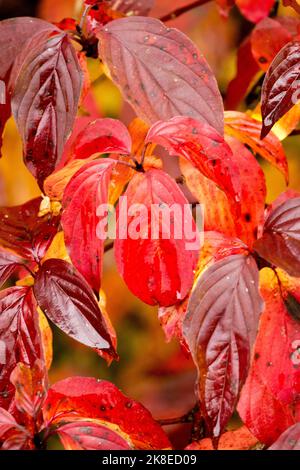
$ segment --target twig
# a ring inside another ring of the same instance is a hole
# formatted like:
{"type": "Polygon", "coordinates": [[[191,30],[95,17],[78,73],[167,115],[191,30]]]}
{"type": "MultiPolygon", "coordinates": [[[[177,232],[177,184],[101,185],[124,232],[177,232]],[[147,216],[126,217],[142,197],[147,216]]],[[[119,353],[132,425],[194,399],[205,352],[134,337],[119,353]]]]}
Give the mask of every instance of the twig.
{"type": "Polygon", "coordinates": [[[284,296],[283,292],[282,283],[277,271],[275,267],[272,267],[272,269],[277,279],[280,295],[282,300],[284,301],[284,296]]]}
{"type": "Polygon", "coordinates": [[[288,137],[292,136],[296,136],[300,135],[300,129],[296,129],[294,130],[290,133],[288,137]]]}
{"type": "Polygon", "coordinates": [[[112,241],[108,243],[107,243],[104,248],[104,253],[108,252],[109,251],[113,248],[114,244],[114,242],[112,241]]]}
{"type": "Polygon", "coordinates": [[[32,277],[35,278],[35,273],[25,264],[21,264],[22,267],[27,270],[32,277]]]}
{"type": "Polygon", "coordinates": [[[195,405],[190,411],[185,414],[181,416],[172,418],[160,419],[156,420],[161,426],[165,426],[182,423],[192,423],[194,420],[194,416],[195,414],[198,410],[198,405],[195,405]]]}
{"type": "Polygon", "coordinates": [[[288,0],[283,0],[283,6],[290,7],[294,9],[299,15],[300,13],[300,6],[297,2],[297,0],[292,0],[286,1],[288,0]]]}
{"type": "Polygon", "coordinates": [[[197,0],[192,3],[179,8],[170,13],[169,13],[159,19],[163,22],[166,22],[172,20],[173,20],[185,13],[193,9],[203,5],[210,2],[212,0],[197,0]]]}

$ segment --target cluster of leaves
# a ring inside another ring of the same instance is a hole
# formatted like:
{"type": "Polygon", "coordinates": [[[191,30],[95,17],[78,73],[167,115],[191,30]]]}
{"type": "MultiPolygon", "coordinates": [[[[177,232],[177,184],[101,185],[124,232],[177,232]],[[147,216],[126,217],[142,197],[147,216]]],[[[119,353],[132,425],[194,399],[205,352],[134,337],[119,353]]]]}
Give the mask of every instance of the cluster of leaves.
{"type": "MultiPolygon", "coordinates": [[[[198,373],[197,391],[198,411],[191,414],[204,436],[213,438],[213,446],[226,441],[225,429],[236,407],[243,421],[253,435],[243,428],[243,449],[260,442],[273,448],[299,447],[300,339],[300,195],[289,190],[265,210],[266,190],[265,177],[255,157],[259,155],[275,166],[288,181],[288,165],[282,145],[272,128],[290,109],[293,113],[283,126],[286,137],[300,120],[295,104],[299,71],[299,19],[267,18],[275,1],[217,1],[223,12],[235,3],[249,20],[257,24],[239,50],[237,75],[229,87],[227,101],[235,104],[242,99],[259,69],[267,72],[263,82],[261,111],[263,124],[254,117],[260,112],[225,111],[215,78],[204,57],[184,34],[147,15],[153,5],[152,1],[102,1],[86,0],[80,24],[69,18],[56,25],[32,18],[13,19],[0,22],[0,79],[5,86],[5,96],[0,107],[2,130],[12,112],[23,140],[24,162],[39,184],[43,195],[21,206],[0,208],[0,279],[2,285],[14,275],[19,279],[16,285],[3,290],[0,296],[0,442],[3,449],[42,449],[51,435],[57,433],[66,449],[158,449],[171,448],[166,434],[143,406],[127,398],[111,383],[78,377],[67,379],[48,388],[47,370],[51,363],[51,334],[46,317],[69,336],[92,348],[109,362],[117,357],[115,332],[105,311],[100,290],[105,242],[97,237],[97,224],[106,222],[106,216],[96,214],[100,203],[118,204],[120,195],[127,195],[128,205],[143,203],[149,208],[154,204],[169,208],[175,203],[183,207],[188,201],[176,180],[163,170],[161,160],[152,153],[163,147],[171,159],[178,158],[184,181],[192,194],[205,208],[204,244],[199,251],[187,248],[187,239],[166,238],[162,226],[158,239],[127,237],[131,224],[139,224],[138,213],[131,213],[126,228],[118,216],[114,250],[117,267],[130,290],[145,303],[159,306],[159,317],[168,337],[177,336],[194,360],[198,373]],[[127,129],[122,122],[92,115],[88,118],[77,115],[78,108],[89,95],[90,85],[87,70],[87,57],[99,57],[105,69],[138,116],[127,129]],[[251,57],[245,72],[244,61],[251,57]]],[[[195,242],[200,241],[191,210],[184,220],[194,226],[195,242]]],[[[202,448],[206,445],[201,440],[188,448],[202,448]]]]}

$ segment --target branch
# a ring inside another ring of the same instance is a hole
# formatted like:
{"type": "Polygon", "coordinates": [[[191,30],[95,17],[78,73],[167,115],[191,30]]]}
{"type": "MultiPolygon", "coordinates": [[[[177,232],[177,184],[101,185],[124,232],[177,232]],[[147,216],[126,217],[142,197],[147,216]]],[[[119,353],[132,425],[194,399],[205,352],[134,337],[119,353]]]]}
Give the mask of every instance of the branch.
{"type": "Polygon", "coordinates": [[[297,0],[283,0],[283,6],[290,7],[294,9],[299,15],[300,13],[300,6],[297,2],[297,0]]]}
{"type": "Polygon", "coordinates": [[[197,0],[192,3],[188,5],[181,7],[166,15],[160,18],[161,22],[166,22],[172,20],[173,20],[185,13],[193,9],[203,5],[210,2],[212,0],[197,0]]]}
{"type": "Polygon", "coordinates": [[[160,419],[156,420],[161,426],[165,426],[182,423],[192,423],[194,420],[195,414],[197,413],[198,409],[198,405],[196,404],[190,411],[185,414],[181,416],[172,418],[160,419]]]}
{"type": "Polygon", "coordinates": [[[104,253],[108,252],[109,251],[113,248],[114,244],[114,242],[112,241],[108,243],[107,243],[104,248],[104,253]]]}
{"type": "Polygon", "coordinates": [[[294,129],[288,136],[288,137],[292,136],[296,136],[300,135],[300,129],[294,129]]]}

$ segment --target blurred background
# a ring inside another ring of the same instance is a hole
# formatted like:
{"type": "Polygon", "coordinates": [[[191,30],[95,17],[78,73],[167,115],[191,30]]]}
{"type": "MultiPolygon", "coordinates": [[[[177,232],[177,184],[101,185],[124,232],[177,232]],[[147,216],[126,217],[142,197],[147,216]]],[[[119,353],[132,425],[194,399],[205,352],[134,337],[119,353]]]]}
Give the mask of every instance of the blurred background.
{"type": "MultiPolygon", "coordinates": [[[[163,331],[160,326],[156,308],[150,308],[131,295],[116,270],[112,252],[105,254],[104,278],[102,287],[107,297],[107,311],[117,332],[120,361],[107,367],[106,363],[93,352],[60,333],[53,326],[54,336],[54,359],[49,378],[53,382],[72,375],[84,375],[111,380],[125,393],[140,401],[151,410],[155,418],[163,418],[182,415],[194,405],[194,387],[195,373],[194,366],[176,341],[166,343],[163,331]]],[[[221,91],[225,95],[228,84],[235,74],[236,66],[237,47],[247,35],[253,26],[248,22],[234,9],[227,20],[221,16],[213,1],[202,7],[196,9],[169,23],[183,31],[198,45],[216,75],[221,91]]],[[[13,205],[20,204],[40,194],[37,184],[22,162],[22,145],[12,117],[4,130],[3,157],[0,161],[0,205],[13,205]]],[[[0,19],[18,16],[36,16],[52,22],[57,22],[66,17],[78,17],[82,4],[77,0],[0,0],[0,19]]],[[[96,80],[102,72],[98,61],[90,59],[89,66],[91,77],[94,82],[93,93],[100,116],[120,118],[127,124],[133,116],[128,106],[124,104],[117,88],[107,79],[96,80]]],[[[288,156],[290,171],[290,187],[300,190],[300,180],[299,137],[290,137],[283,142],[288,156]]],[[[262,162],[267,179],[269,203],[285,189],[284,179],[281,174],[266,163],[262,162]]],[[[192,0],[157,0],[152,16],[159,17],[180,6],[185,5],[192,0]]],[[[185,430],[172,427],[168,430],[176,446],[184,445],[185,430]]],[[[292,10],[284,7],[281,14],[294,15],[292,10]]],[[[240,109],[245,110],[247,106],[243,102],[240,109]]]]}

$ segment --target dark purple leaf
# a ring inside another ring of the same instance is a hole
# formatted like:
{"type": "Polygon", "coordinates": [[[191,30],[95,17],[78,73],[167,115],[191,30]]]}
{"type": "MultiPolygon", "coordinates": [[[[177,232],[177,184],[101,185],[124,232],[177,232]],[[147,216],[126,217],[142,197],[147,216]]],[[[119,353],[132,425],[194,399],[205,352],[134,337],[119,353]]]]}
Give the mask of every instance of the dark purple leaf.
{"type": "Polygon", "coordinates": [[[300,450],[300,423],[297,423],[292,426],[288,428],[285,432],[283,432],[277,440],[268,450],[300,450]]]}
{"type": "Polygon", "coordinates": [[[32,294],[31,288],[25,287],[14,287],[4,290],[0,294],[0,407],[7,408],[13,399],[14,387],[10,381],[10,376],[17,363],[21,362],[31,367],[35,363],[36,359],[44,359],[41,341],[37,308],[36,302],[32,294]]]}
{"type": "Polygon", "coordinates": [[[85,280],[75,268],[70,264],[63,260],[57,259],[48,259],[42,266],[38,272],[35,280],[34,291],[35,296],[39,305],[50,320],[67,334],[78,341],[97,350],[105,350],[114,358],[116,355],[109,332],[109,329],[98,305],[92,290],[85,280]]]}
{"type": "Polygon", "coordinates": [[[258,290],[258,283],[259,273],[254,258],[248,255],[239,254],[230,256],[217,262],[206,270],[200,277],[190,297],[186,316],[184,320],[184,335],[198,370],[199,386],[198,391],[203,415],[206,421],[209,431],[213,436],[218,437],[224,429],[234,410],[240,390],[246,378],[250,360],[251,348],[255,339],[260,314],[263,308],[263,303],[258,290]]]}
{"type": "Polygon", "coordinates": [[[262,90],[262,112],[263,124],[261,134],[261,138],[265,137],[276,122],[292,108],[299,101],[300,79],[300,42],[290,42],[281,49],[272,62],[264,79],[262,90]]]}
{"type": "Polygon", "coordinates": [[[12,110],[23,140],[25,163],[42,188],[44,179],[54,171],[61,158],[65,144],[71,131],[77,111],[83,76],[75,50],[66,34],[62,33],[38,41],[36,36],[29,42],[22,56],[18,61],[17,67],[17,76],[12,98],[12,110]]]}
{"type": "Polygon", "coordinates": [[[24,258],[37,261],[42,259],[58,229],[60,217],[49,214],[42,217],[38,216],[41,198],[35,198],[22,205],[10,207],[4,207],[0,208],[0,244],[6,248],[13,250],[24,258]]]}
{"type": "Polygon", "coordinates": [[[109,23],[99,31],[99,52],[100,56],[108,67],[113,80],[120,88],[126,100],[130,102],[139,117],[152,124],[159,120],[167,120],[178,115],[187,115],[209,124],[223,135],[223,105],[215,78],[205,59],[192,42],[182,33],[175,29],[167,27],[157,19],[141,17],[131,17],[113,21],[109,23]]]}
{"type": "Polygon", "coordinates": [[[263,236],[254,243],[254,248],[259,255],[267,261],[284,270],[292,276],[299,277],[300,273],[300,197],[296,197],[288,200],[274,209],[269,215],[264,225],[263,236]]]}
{"type": "Polygon", "coordinates": [[[2,143],[2,135],[5,124],[11,114],[11,106],[10,102],[11,96],[11,87],[8,87],[9,80],[13,85],[14,77],[11,77],[11,69],[16,58],[25,47],[26,49],[27,42],[32,36],[41,31],[54,31],[56,28],[51,24],[37,18],[23,17],[4,20],[0,22],[0,48],[1,52],[0,61],[0,80],[3,80],[6,85],[6,95],[5,104],[0,104],[0,150],[2,143]]]}
{"type": "Polygon", "coordinates": [[[6,281],[11,276],[18,265],[22,263],[22,258],[19,257],[14,254],[4,250],[0,247],[0,289],[6,281]]]}

